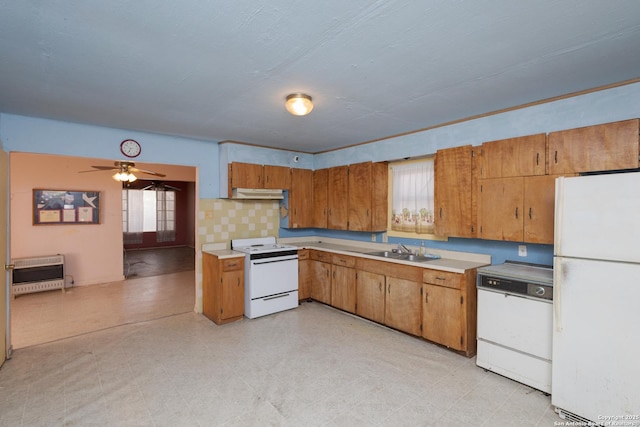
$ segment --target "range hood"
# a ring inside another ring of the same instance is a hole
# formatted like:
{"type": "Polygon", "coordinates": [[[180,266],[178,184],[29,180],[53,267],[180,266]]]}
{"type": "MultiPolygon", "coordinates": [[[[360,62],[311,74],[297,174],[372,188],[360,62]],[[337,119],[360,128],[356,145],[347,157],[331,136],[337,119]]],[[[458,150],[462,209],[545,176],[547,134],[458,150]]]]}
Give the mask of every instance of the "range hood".
{"type": "Polygon", "coordinates": [[[259,200],[276,200],[284,198],[283,194],[283,190],[277,189],[257,189],[237,188],[233,188],[232,191],[232,199],[259,200]]]}

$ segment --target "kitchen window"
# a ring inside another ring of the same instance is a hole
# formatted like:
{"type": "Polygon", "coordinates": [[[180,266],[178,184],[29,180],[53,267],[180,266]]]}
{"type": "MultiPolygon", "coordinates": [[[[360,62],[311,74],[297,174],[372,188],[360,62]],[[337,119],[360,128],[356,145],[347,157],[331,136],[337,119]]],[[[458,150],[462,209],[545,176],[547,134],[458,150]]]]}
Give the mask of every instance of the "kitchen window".
{"type": "Polygon", "coordinates": [[[434,234],[434,157],[395,162],[389,164],[389,204],[391,211],[388,233],[395,236],[414,237],[424,238],[434,234]]]}

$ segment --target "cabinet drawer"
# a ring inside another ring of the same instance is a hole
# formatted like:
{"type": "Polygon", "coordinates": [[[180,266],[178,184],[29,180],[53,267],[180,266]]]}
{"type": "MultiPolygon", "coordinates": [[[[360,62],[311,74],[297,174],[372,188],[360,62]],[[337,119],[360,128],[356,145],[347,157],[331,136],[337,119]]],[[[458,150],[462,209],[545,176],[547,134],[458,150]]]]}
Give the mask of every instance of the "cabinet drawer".
{"type": "Polygon", "coordinates": [[[298,260],[308,260],[310,257],[309,250],[298,250],[298,260]]]}
{"type": "Polygon", "coordinates": [[[310,254],[311,259],[328,263],[331,262],[331,254],[327,252],[312,250],[310,254]]]}
{"type": "Polygon", "coordinates": [[[462,287],[463,278],[462,274],[440,271],[434,270],[424,269],[423,274],[423,282],[435,285],[458,289],[462,287]]]}
{"type": "Polygon", "coordinates": [[[354,268],[356,263],[355,257],[333,254],[331,258],[332,260],[332,264],[337,265],[346,266],[344,267],[354,268]]]}
{"type": "Polygon", "coordinates": [[[227,272],[225,271],[230,271],[239,270],[243,269],[244,263],[243,264],[244,259],[242,258],[233,258],[229,259],[224,259],[221,261],[222,267],[222,271],[227,272]]]}

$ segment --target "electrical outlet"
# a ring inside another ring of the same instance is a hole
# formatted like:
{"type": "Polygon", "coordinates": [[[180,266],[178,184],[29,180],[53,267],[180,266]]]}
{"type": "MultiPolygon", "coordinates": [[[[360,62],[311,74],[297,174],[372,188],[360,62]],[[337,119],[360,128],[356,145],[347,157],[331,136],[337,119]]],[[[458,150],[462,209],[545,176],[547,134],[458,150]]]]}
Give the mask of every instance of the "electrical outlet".
{"type": "Polygon", "coordinates": [[[372,242],[376,242],[376,237],[375,233],[372,233],[371,236],[371,240],[372,242]]]}
{"type": "Polygon", "coordinates": [[[527,249],[526,245],[519,245],[518,248],[518,255],[522,257],[526,257],[527,255],[527,249]]]}
{"type": "Polygon", "coordinates": [[[384,243],[388,243],[388,236],[386,232],[385,231],[382,235],[382,242],[384,243]]]}

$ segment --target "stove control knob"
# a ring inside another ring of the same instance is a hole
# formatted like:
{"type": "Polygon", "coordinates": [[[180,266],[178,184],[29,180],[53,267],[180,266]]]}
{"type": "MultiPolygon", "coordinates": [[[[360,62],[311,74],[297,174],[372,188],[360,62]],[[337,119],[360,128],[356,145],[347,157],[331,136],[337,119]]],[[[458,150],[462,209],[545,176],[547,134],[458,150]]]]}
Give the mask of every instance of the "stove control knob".
{"type": "Polygon", "coordinates": [[[545,289],[542,287],[537,287],[535,290],[536,295],[539,296],[544,296],[545,294],[545,289]]]}

